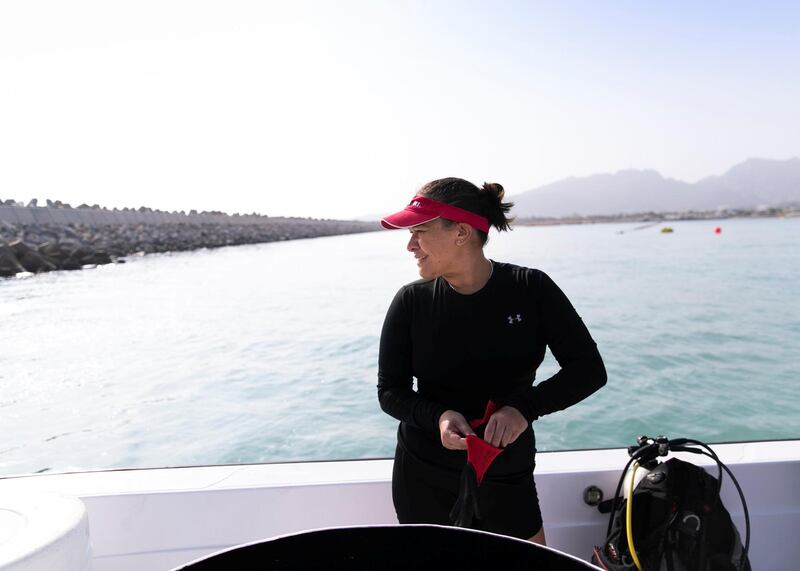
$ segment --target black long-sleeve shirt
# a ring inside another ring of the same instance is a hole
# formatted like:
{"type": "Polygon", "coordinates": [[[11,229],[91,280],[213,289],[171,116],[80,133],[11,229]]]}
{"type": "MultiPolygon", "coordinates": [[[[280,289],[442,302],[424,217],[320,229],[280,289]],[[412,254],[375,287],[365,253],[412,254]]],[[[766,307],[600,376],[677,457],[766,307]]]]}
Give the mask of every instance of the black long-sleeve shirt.
{"type": "Polygon", "coordinates": [[[471,295],[458,294],[443,278],[416,281],[401,288],[390,305],[381,334],[378,379],[378,395],[382,410],[401,421],[399,436],[404,445],[426,456],[446,454],[439,441],[438,417],[447,409],[457,410],[469,420],[482,417],[488,400],[516,407],[530,423],[541,416],[563,409],[584,399],[606,383],[606,372],[595,342],[566,296],[546,274],[538,270],[495,262],[492,277],[482,289],[471,295]],[[533,385],[536,370],[543,360],[548,345],[562,369],[551,378],[533,385]],[[417,390],[413,390],[413,377],[417,382],[417,390]]]}

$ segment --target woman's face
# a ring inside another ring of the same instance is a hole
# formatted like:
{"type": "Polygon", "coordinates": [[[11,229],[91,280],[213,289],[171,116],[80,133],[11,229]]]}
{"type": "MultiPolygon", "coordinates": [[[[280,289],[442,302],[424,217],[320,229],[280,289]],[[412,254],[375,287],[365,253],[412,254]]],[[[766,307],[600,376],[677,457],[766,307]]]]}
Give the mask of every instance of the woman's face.
{"type": "Polygon", "coordinates": [[[407,249],[415,255],[421,278],[431,279],[445,274],[453,270],[454,263],[459,253],[457,242],[459,234],[459,226],[455,224],[444,224],[440,218],[430,222],[418,225],[409,229],[411,234],[407,249]]]}

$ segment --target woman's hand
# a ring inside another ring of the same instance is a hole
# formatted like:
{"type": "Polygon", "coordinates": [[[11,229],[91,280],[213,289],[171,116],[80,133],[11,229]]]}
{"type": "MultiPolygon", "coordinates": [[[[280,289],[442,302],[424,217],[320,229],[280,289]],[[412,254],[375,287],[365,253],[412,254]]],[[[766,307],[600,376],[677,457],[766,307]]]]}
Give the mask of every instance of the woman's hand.
{"type": "Polygon", "coordinates": [[[529,424],[525,417],[515,408],[510,406],[503,406],[494,413],[488,421],[484,434],[484,440],[493,446],[497,447],[504,448],[512,443],[528,428],[529,424]]]}
{"type": "Polygon", "coordinates": [[[439,426],[442,445],[446,448],[452,450],[466,450],[467,446],[465,436],[475,433],[463,415],[453,410],[446,410],[439,418],[439,426]]]}

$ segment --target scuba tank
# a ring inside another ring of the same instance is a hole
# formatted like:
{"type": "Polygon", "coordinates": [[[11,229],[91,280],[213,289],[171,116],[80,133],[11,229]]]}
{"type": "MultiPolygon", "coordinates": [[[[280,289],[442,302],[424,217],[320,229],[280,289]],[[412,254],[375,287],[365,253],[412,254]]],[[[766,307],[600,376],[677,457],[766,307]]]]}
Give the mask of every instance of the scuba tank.
{"type": "Polygon", "coordinates": [[[645,477],[649,475],[654,467],[658,465],[659,461],[653,461],[653,463],[648,464],[649,468],[645,466],[639,466],[634,470],[627,470],[624,476],[622,487],[622,499],[627,501],[629,498],[630,490],[636,489],[645,477]],[[631,480],[633,480],[633,484],[631,486],[631,480]]]}

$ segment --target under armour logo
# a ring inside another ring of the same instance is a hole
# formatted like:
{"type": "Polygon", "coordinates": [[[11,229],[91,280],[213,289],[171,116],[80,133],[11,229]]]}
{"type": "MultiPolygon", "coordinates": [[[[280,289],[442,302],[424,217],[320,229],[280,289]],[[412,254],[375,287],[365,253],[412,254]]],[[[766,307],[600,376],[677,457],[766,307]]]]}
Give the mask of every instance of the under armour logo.
{"type": "Polygon", "coordinates": [[[515,322],[522,322],[522,318],[521,314],[517,314],[514,316],[509,315],[508,317],[507,317],[509,325],[513,325],[515,322]]]}

